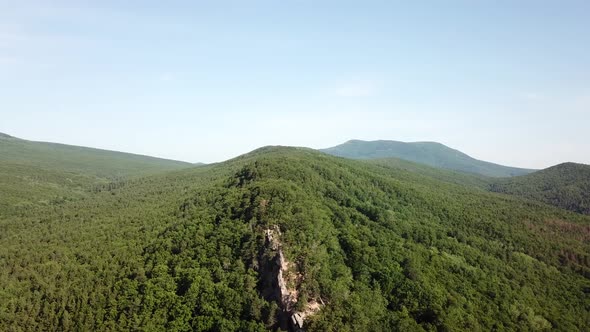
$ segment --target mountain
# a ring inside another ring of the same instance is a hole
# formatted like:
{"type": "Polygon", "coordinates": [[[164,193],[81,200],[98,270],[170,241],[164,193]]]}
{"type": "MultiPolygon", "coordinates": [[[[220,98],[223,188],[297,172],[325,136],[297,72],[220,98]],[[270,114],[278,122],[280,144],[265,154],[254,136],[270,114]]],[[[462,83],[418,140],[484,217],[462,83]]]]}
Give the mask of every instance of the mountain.
{"type": "Polygon", "coordinates": [[[498,180],[491,184],[490,189],[492,191],[516,195],[540,201],[565,209],[584,214],[590,214],[590,165],[571,163],[563,163],[531,174],[505,179],[498,180]]]}
{"type": "Polygon", "coordinates": [[[0,134],[0,195],[5,198],[0,203],[0,215],[14,209],[21,210],[31,208],[36,205],[44,205],[76,198],[99,185],[107,185],[111,182],[122,179],[137,177],[190,167],[191,164],[182,162],[132,154],[60,144],[30,141],[15,138],[6,134],[0,134]]]}
{"type": "Polygon", "coordinates": [[[462,172],[478,174],[491,177],[504,177],[522,175],[533,172],[534,170],[510,167],[500,165],[475,159],[457,150],[448,147],[442,144],[433,142],[414,142],[410,143],[395,141],[389,141],[385,140],[373,141],[352,140],[334,147],[319,150],[332,155],[348,158],[357,159],[371,159],[388,158],[392,157],[415,162],[439,168],[448,169],[462,172]]]}
{"type": "Polygon", "coordinates": [[[222,163],[165,172],[123,180],[123,185],[114,185],[73,200],[0,218],[0,330],[89,330],[262,331],[288,326],[291,317],[309,331],[555,330],[560,331],[588,330],[590,279],[590,217],[518,197],[489,192],[471,184],[453,183],[454,175],[446,172],[441,181],[433,170],[415,171],[394,165],[375,165],[368,162],[338,158],[306,148],[266,147],[222,163]]]}
{"type": "Polygon", "coordinates": [[[46,169],[56,169],[87,174],[104,178],[120,176],[138,176],[187,167],[191,165],[190,163],[169,160],[134,154],[61,144],[31,141],[14,138],[3,133],[0,137],[0,162],[5,162],[36,166],[46,169]]]}
{"type": "Polygon", "coordinates": [[[401,174],[405,171],[406,177],[410,178],[416,174],[441,181],[504,194],[513,195],[549,204],[564,209],[583,214],[590,214],[590,165],[571,163],[565,163],[525,175],[506,178],[495,178],[443,169],[439,169],[421,164],[395,158],[387,158],[385,159],[368,159],[363,161],[401,174]]]}

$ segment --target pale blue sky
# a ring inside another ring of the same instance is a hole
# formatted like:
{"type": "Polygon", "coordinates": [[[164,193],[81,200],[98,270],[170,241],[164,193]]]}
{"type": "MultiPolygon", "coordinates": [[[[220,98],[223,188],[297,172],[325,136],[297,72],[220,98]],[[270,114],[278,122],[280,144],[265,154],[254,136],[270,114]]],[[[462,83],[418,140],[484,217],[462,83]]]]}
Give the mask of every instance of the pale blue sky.
{"type": "Polygon", "coordinates": [[[319,148],[332,146],[353,138],[441,142],[481,159],[514,166],[542,168],[568,160],[590,164],[590,1],[485,1],[481,0],[447,1],[203,1],[0,1],[0,131],[26,139],[50,141],[139,153],[194,162],[212,162],[227,159],[264,145],[293,145],[319,148]]]}

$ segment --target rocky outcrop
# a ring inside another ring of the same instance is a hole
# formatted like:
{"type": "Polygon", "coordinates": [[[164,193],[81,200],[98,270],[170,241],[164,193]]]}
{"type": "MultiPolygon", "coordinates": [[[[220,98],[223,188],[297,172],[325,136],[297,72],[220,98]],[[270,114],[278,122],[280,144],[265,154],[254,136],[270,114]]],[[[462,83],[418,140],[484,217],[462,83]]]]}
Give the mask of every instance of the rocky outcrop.
{"type": "Polygon", "coordinates": [[[297,273],[294,264],[286,259],[283,253],[280,240],[281,232],[277,225],[264,231],[265,239],[265,246],[260,258],[261,293],[264,298],[269,301],[276,301],[281,309],[278,319],[278,326],[274,327],[283,330],[302,331],[305,319],[312,315],[321,309],[321,304],[316,301],[310,301],[299,311],[294,310],[297,306],[299,297],[298,287],[303,279],[302,275],[297,273]]]}

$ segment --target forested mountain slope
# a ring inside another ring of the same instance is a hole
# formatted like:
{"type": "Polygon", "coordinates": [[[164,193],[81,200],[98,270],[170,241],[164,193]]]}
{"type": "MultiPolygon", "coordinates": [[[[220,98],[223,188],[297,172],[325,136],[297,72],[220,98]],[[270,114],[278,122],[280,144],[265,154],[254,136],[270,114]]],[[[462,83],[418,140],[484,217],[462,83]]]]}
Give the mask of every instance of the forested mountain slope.
{"type": "Polygon", "coordinates": [[[362,161],[364,162],[384,168],[396,172],[399,177],[402,174],[406,174],[406,178],[415,177],[418,182],[422,182],[427,178],[431,178],[439,181],[487,190],[491,184],[496,179],[481,175],[432,167],[427,165],[396,158],[385,158],[383,159],[367,159],[362,161]]]}
{"type": "Polygon", "coordinates": [[[38,142],[19,139],[3,134],[0,138],[0,162],[34,166],[41,168],[71,172],[106,178],[147,175],[163,171],[167,171],[189,167],[191,163],[170,160],[134,154],[54,143],[38,142]]]}
{"type": "Polygon", "coordinates": [[[442,144],[434,142],[414,142],[408,143],[404,142],[383,140],[375,141],[351,140],[337,146],[320,150],[320,151],[337,156],[355,159],[379,159],[392,157],[423,164],[438,168],[448,169],[462,172],[473,173],[493,177],[504,177],[521,175],[533,172],[533,170],[504,166],[475,159],[457,150],[448,147],[442,144]]]}
{"type": "Polygon", "coordinates": [[[321,303],[319,310],[305,320],[307,331],[476,330],[546,330],[573,331],[590,329],[590,218],[530,201],[437,180],[427,176],[325,155],[309,149],[267,147],[223,163],[130,180],[78,200],[48,207],[43,211],[0,219],[0,331],[55,330],[212,330],[223,331],[264,330],[278,326],[280,306],[264,289],[264,266],[275,253],[265,242],[265,231],[278,228],[286,262],[290,262],[286,276],[297,293],[297,310],[306,310],[311,303],[321,303]]]}
{"type": "Polygon", "coordinates": [[[135,177],[192,167],[189,163],[118,152],[52,143],[38,142],[23,140],[4,134],[0,134],[0,197],[0,215],[25,209],[33,208],[39,205],[55,204],[66,200],[77,199],[98,185],[107,185],[111,182],[120,179],[135,177]]]}
{"type": "Polygon", "coordinates": [[[565,163],[522,176],[503,178],[495,178],[443,169],[438,169],[425,165],[396,158],[387,158],[385,159],[369,159],[364,161],[402,174],[405,172],[407,178],[412,178],[415,174],[445,182],[527,198],[579,213],[590,214],[590,165],[565,163]]]}
{"type": "Polygon", "coordinates": [[[590,165],[571,163],[563,163],[528,175],[505,179],[495,181],[490,187],[492,191],[516,195],[540,201],[562,208],[576,212],[586,214],[590,214],[590,165]]]}

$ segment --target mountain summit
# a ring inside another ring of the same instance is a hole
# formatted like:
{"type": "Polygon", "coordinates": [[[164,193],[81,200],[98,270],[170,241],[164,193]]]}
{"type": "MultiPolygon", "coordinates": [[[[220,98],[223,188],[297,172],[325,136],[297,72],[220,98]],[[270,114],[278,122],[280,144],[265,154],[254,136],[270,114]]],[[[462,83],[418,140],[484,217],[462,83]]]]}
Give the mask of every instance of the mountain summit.
{"type": "Polygon", "coordinates": [[[355,140],[351,140],[334,147],[319,150],[325,153],[337,156],[354,159],[366,159],[397,158],[427,165],[438,168],[449,169],[469,173],[473,173],[493,177],[507,177],[527,174],[533,172],[534,170],[510,167],[492,163],[475,159],[460,151],[456,150],[437,142],[405,142],[385,140],[369,141],[355,140]]]}

